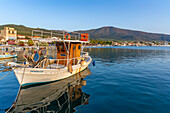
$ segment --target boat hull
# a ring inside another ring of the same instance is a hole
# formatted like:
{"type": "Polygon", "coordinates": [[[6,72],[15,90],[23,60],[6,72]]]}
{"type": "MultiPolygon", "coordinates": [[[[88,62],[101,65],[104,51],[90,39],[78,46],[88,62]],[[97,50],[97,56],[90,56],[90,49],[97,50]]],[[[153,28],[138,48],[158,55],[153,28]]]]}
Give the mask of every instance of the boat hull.
{"type": "Polygon", "coordinates": [[[56,81],[69,77],[86,69],[90,63],[92,59],[90,57],[90,59],[87,63],[87,64],[83,66],[79,65],[81,64],[73,66],[73,72],[71,73],[69,72],[67,67],[60,69],[50,69],[34,68],[18,68],[14,69],[15,75],[18,80],[19,83],[22,87],[36,84],[46,83],[56,81]]]}
{"type": "Polygon", "coordinates": [[[16,55],[0,55],[0,60],[5,59],[16,58],[18,56],[16,55]]]}

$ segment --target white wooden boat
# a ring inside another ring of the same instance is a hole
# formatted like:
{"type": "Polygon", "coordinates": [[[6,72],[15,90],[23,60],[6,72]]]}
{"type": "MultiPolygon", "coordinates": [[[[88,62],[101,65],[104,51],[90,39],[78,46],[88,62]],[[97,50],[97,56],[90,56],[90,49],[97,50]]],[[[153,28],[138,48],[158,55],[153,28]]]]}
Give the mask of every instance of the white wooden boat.
{"type": "MultiPolygon", "coordinates": [[[[90,56],[86,56],[82,58],[85,58],[86,63],[84,64],[79,63],[79,64],[72,66],[73,71],[71,72],[68,71],[68,67],[67,66],[59,65],[58,66],[55,64],[48,65],[46,69],[42,68],[23,67],[19,67],[20,65],[19,64],[15,64],[15,66],[19,66],[17,67],[13,67],[14,71],[20,85],[23,86],[32,85],[34,84],[45,83],[60,80],[69,77],[86,69],[91,62],[91,60],[92,60],[90,56]]],[[[55,59],[48,59],[50,61],[55,59]]],[[[10,65],[10,62],[9,63],[10,65]]]]}
{"type": "Polygon", "coordinates": [[[4,45],[6,46],[0,46],[1,53],[0,56],[0,60],[6,59],[15,58],[17,57],[17,54],[13,54],[12,52],[12,54],[7,51],[10,50],[11,47],[9,46],[4,45]]]}
{"type": "Polygon", "coordinates": [[[69,77],[86,69],[90,63],[91,63],[92,59],[87,52],[83,52],[83,44],[89,43],[88,36],[88,34],[82,34],[78,35],[81,36],[79,40],[78,39],[76,40],[70,39],[71,35],[67,33],[67,34],[64,35],[63,40],[59,39],[35,39],[41,42],[43,41],[48,42],[55,42],[57,50],[56,52],[57,54],[57,59],[49,59],[46,57],[44,57],[45,50],[41,50],[39,51],[35,54],[28,55],[24,58],[28,61],[24,64],[18,64],[13,62],[9,62],[8,65],[10,65],[13,69],[15,73],[15,75],[18,81],[21,86],[25,86],[30,85],[44,83],[56,81],[69,77]],[[66,36],[68,36],[68,39],[66,39],[66,36]]]}

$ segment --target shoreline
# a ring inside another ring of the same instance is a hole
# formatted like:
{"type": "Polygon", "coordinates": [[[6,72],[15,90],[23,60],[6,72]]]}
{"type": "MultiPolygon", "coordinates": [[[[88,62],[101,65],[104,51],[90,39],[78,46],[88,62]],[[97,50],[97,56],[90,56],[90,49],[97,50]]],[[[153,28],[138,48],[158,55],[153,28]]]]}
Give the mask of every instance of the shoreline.
{"type": "MultiPolygon", "coordinates": [[[[142,48],[140,49],[144,48],[148,48],[149,47],[151,48],[154,47],[152,48],[157,47],[163,48],[162,47],[166,48],[170,48],[170,45],[164,45],[150,46],[116,46],[108,45],[110,46],[106,45],[98,46],[92,45],[94,46],[82,46],[85,48],[128,48],[126,49],[130,48],[134,48],[132,49],[137,48],[142,48]]],[[[13,46],[7,45],[9,46],[0,46],[0,50],[4,50],[4,49],[8,48],[8,50],[12,50],[19,51],[26,49],[33,49],[44,48],[48,49],[47,48],[55,47],[53,46],[38,46],[40,47],[36,46],[13,46]]]]}
{"type": "Polygon", "coordinates": [[[170,45],[160,45],[148,46],[120,46],[108,45],[110,46],[106,45],[98,46],[92,45],[94,46],[83,46],[86,47],[90,47],[88,48],[93,47],[170,47],[170,45]]]}

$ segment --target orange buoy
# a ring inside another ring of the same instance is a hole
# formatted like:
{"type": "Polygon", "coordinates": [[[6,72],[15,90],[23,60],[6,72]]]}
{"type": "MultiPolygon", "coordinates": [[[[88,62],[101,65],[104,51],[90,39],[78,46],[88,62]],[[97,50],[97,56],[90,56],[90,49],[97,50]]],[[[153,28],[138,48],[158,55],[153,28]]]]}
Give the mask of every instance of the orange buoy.
{"type": "Polygon", "coordinates": [[[88,41],[89,34],[87,33],[82,33],[81,36],[81,41],[88,41]]]}
{"type": "Polygon", "coordinates": [[[71,35],[67,33],[67,34],[64,35],[64,39],[66,40],[70,40],[71,36],[71,35]],[[68,35],[68,39],[66,38],[68,35]]]}

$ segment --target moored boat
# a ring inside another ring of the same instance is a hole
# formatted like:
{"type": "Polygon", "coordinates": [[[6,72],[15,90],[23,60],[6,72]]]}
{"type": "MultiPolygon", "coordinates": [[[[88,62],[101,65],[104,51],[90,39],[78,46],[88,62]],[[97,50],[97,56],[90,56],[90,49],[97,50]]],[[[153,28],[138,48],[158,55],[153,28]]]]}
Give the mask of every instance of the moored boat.
{"type": "Polygon", "coordinates": [[[67,34],[63,35],[63,39],[36,39],[36,41],[41,42],[54,42],[56,47],[56,51],[57,55],[56,54],[56,59],[49,59],[46,55],[46,51],[45,49],[37,51],[37,53],[32,53],[27,55],[23,55],[26,60],[25,64],[20,64],[12,62],[9,62],[8,65],[10,65],[14,71],[17,79],[19,83],[22,87],[25,86],[36,84],[45,83],[56,81],[69,77],[86,69],[90,63],[91,63],[92,59],[87,52],[83,52],[83,45],[90,42],[89,41],[89,35],[85,33],[76,35],[81,37],[74,39],[72,39],[70,34],[66,33],[67,34]]]}
{"type": "Polygon", "coordinates": [[[17,56],[17,54],[6,54],[4,55],[0,55],[0,60],[5,59],[16,58],[17,56]]]}

